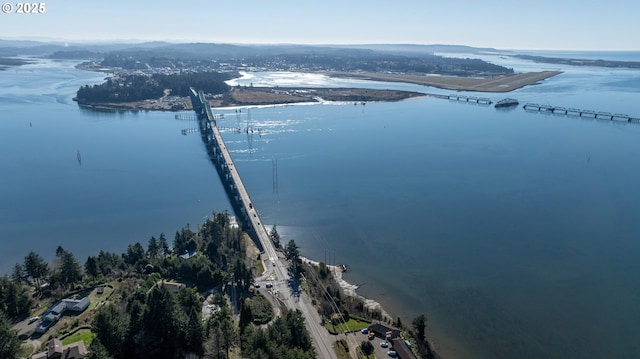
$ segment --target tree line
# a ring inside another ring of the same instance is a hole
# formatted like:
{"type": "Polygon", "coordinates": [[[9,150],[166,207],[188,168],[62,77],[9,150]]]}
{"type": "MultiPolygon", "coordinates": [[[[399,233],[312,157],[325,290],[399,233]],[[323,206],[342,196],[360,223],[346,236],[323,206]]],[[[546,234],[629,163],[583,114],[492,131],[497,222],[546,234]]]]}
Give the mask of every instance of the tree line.
{"type": "Polygon", "coordinates": [[[117,283],[116,290],[109,301],[94,312],[90,321],[92,330],[96,335],[89,348],[91,359],[178,358],[229,358],[232,353],[239,353],[244,358],[287,358],[298,359],[315,358],[315,352],[300,312],[286,312],[266,326],[258,326],[253,323],[250,310],[240,302],[240,310],[245,312],[245,321],[234,319],[228,295],[232,287],[248,299],[253,278],[251,267],[247,264],[246,251],[241,230],[231,226],[227,212],[214,214],[195,230],[188,225],[176,232],[171,245],[164,234],[149,239],[146,246],[140,243],[130,244],[122,254],[103,251],[88,257],[83,266],[71,252],[58,246],[54,263],[48,263],[38,253],[30,252],[21,263],[17,263],[11,276],[0,277],[0,340],[3,344],[0,349],[0,358],[19,358],[20,342],[10,327],[10,323],[25,319],[36,302],[42,300],[51,301],[66,297],[71,292],[108,282],[117,283]],[[201,293],[208,290],[216,292],[213,301],[220,310],[205,319],[202,312],[203,300],[201,293]],[[167,280],[184,282],[188,286],[175,292],[162,284],[167,280]],[[183,255],[190,252],[196,253],[190,257],[183,255]]]}
{"type": "Polygon", "coordinates": [[[222,94],[228,92],[230,87],[224,82],[232,78],[232,74],[215,72],[201,72],[199,73],[163,74],[141,75],[129,75],[122,77],[113,77],[101,84],[93,85],[85,85],[79,88],[76,98],[79,103],[111,103],[139,101],[150,99],[157,99],[163,96],[168,89],[172,96],[190,96],[190,86],[211,94],[222,94]]]}

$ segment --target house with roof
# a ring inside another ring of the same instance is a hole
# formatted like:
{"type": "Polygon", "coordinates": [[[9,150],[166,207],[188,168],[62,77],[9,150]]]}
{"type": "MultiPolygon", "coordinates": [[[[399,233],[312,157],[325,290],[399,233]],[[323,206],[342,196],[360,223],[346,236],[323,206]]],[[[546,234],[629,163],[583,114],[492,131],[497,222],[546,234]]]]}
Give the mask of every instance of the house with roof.
{"type": "Polygon", "coordinates": [[[400,337],[401,330],[391,327],[385,325],[380,323],[373,323],[368,327],[369,331],[374,333],[378,337],[382,339],[389,340],[400,337]]]}
{"type": "Polygon", "coordinates": [[[180,291],[182,289],[186,287],[186,285],[182,283],[172,282],[167,282],[163,280],[156,281],[156,285],[159,286],[163,287],[167,289],[171,292],[176,293],[180,291]]]}
{"type": "Polygon", "coordinates": [[[81,299],[69,299],[71,298],[64,299],[56,303],[46,311],[42,318],[40,323],[34,332],[40,333],[40,334],[44,333],[59,320],[66,311],[78,312],[84,312],[90,304],[90,300],[88,296],[81,299]]]}
{"type": "Polygon", "coordinates": [[[63,299],[62,302],[66,304],[66,310],[68,310],[78,312],[83,312],[90,304],[90,300],[88,296],[81,299],[63,299]]]}
{"type": "Polygon", "coordinates": [[[392,348],[396,353],[398,358],[403,359],[416,359],[415,355],[413,353],[408,345],[405,341],[398,337],[398,338],[391,339],[390,341],[392,348]]]}
{"type": "Polygon", "coordinates": [[[63,346],[61,341],[58,339],[52,339],[47,346],[47,350],[43,352],[34,354],[31,359],[83,359],[87,357],[88,353],[83,341],[79,341],[63,346]]]}

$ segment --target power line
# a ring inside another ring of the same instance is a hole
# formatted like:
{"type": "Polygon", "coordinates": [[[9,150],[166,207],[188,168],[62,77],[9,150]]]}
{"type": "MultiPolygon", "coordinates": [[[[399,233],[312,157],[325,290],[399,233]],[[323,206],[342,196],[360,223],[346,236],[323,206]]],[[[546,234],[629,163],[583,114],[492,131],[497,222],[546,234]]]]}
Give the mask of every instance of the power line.
{"type": "Polygon", "coordinates": [[[273,193],[276,194],[278,193],[278,170],[277,159],[272,159],[272,175],[273,189],[273,193]]]}

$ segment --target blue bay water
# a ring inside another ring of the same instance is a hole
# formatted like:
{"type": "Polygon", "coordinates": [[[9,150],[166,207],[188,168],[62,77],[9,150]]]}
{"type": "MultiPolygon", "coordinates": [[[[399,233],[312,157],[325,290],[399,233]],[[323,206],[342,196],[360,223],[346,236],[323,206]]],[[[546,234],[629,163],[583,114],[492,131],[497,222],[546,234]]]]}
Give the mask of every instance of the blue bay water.
{"type": "Polygon", "coordinates": [[[2,113],[0,124],[0,199],[0,240],[4,246],[0,256],[1,272],[7,272],[32,249],[48,259],[53,259],[58,244],[74,252],[83,263],[87,256],[95,254],[101,249],[122,252],[128,245],[138,241],[146,245],[148,239],[163,232],[172,240],[175,231],[189,223],[194,226],[215,210],[222,211],[228,207],[224,191],[198,137],[181,136],[181,128],[196,127],[193,123],[174,120],[174,113],[132,112],[99,112],[81,109],[71,100],[80,85],[102,82],[104,75],[73,69],[73,63],[43,62],[37,65],[24,66],[0,73],[0,106],[2,113]]]}
{"type": "MultiPolygon", "coordinates": [[[[226,117],[218,123],[222,128],[251,128],[250,133],[223,132],[237,167],[265,223],[277,225],[285,240],[295,239],[305,255],[320,260],[331,258],[350,267],[346,279],[361,286],[360,292],[375,299],[408,324],[417,313],[428,315],[430,334],[445,357],[478,358],[525,358],[639,357],[640,288],[638,209],[640,193],[635,189],[640,172],[634,161],[639,148],[640,125],[564,116],[527,113],[520,108],[507,111],[426,97],[394,103],[379,103],[275,107],[217,110],[226,117]],[[274,182],[274,164],[277,160],[277,191],[274,182]]],[[[1,74],[0,165],[2,169],[0,239],[8,250],[1,253],[5,272],[31,249],[52,258],[57,244],[74,251],[82,260],[100,249],[120,251],[130,243],[164,232],[169,235],[188,222],[194,225],[212,212],[230,207],[198,135],[180,136],[180,129],[194,126],[173,119],[173,113],[109,113],[80,110],[70,99],[79,85],[101,81],[101,75],[70,69],[70,64],[47,63],[1,74]],[[81,150],[82,164],[76,160],[76,151],[81,150]]],[[[556,67],[566,72],[542,83],[505,95],[485,94],[495,101],[507,96],[538,103],[631,114],[639,117],[640,72],[630,70],[556,67]]],[[[291,74],[255,74],[244,82],[287,84],[313,81],[319,86],[339,85],[365,86],[364,82],[291,74]]],[[[495,57],[494,62],[507,62],[518,70],[548,68],[540,64],[495,57]]],[[[377,83],[369,86],[447,93],[442,90],[412,85],[377,83]]]]}

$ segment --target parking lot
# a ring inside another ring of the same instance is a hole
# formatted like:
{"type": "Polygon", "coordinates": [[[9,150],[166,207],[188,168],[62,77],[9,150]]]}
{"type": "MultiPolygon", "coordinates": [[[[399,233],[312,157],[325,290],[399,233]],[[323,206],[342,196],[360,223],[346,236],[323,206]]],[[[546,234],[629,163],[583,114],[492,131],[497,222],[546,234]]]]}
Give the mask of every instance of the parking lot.
{"type": "MultiPolygon", "coordinates": [[[[386,342],[386,341],[378,337],[374,337],[370,341],[374,347],[374,354],[378,359],[383,358],[390,358],[388,353],[391,349],[390,342],[387,348],[381,347],[381,343],[386,342]]],[[[367,340],[368,335],[356,332],[355,335],[357,335],[358,343],[360,343],[364,340],[367,340]]]]}

